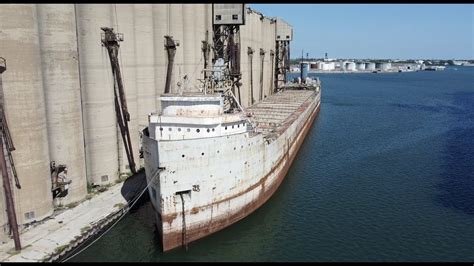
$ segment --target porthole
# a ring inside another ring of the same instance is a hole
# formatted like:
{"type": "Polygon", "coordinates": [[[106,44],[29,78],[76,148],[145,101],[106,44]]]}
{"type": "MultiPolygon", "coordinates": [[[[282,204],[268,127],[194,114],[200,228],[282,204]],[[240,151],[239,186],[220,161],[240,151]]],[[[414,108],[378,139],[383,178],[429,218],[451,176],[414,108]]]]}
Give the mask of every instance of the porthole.
{"type": "Polygon", "coordinates": [[[163,128],[161,126],[159,130],[162,131],[163,131],[163,128]]]}
{"type": "Polygon", "coordinates": [[[236,150],[236,147],[234,147],[234,150],[236,150]]]}
{"type": "Polygon", "coordinates": [[[178,128],[178,132],[181,132],[181,128],[178,128]]]}
{"type": "Polygon", "coordinates": [[[219,153],[219,150],[217,150],[217,153],[219,153]]]}
{"type": "Polygon", "coordinates": [[[182,158],[186,157],[184,156],[186,155],[182,154],[182,158]]]}
{"type": "Polygon", "coordinates": [[[190,128],[189,129],[188,127],[187,132],[190,132],[190,128]]]}
{"type": "Polygon", "coordinates": [[[216,131],[214,130],[216,129],[212,128],[212,132],[216,131]]]}
{"type": "Polygon", "coordinates": [[[207,130],[208,134],[210,131],[209,127],[207,130]]]}
{"type": "Polygon", "coordinates": [[[202,156],[204,156],[204,153],[201,153],[202,156]]]}
{"type": "Polygon", "coordinates": [[[227,130],[227,126],[225,126],[225,130],[227,130]]]}
{"type": "Polygon", "coordinates": [[[234,129],[234,125],[232,125],[232,129],[234,129]]]}
{"type": "Polygon", "coordinates": [[[200,131],[200,129],[196,129],[196,132],[199,133],[200,131]]]}
{"type": "Polygon", "coordinates": [[[238,128],[240,128],[240,124],[238,124],[238,128]]]}
{"type": "Polygon", "coordinates": [[[170,133],[172,130],[171,126],[169,129],[170,133]]]}

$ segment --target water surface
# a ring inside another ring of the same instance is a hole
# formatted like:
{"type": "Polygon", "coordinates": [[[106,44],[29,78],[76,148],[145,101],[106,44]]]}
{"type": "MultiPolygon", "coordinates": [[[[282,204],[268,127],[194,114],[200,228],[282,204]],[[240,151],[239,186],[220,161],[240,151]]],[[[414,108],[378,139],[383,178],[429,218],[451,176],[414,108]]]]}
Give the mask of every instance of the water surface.
{"type": "Polygon", "coordinates": [[[321,110],[284,181],[270,200],[250,216],[226,229],[201,240],[189,244],[188,251],[177,249],[167,253],[161,253],[161,246],[154,224],[151,203],[147,202],[128,215],[100,240],[70,261],[338,261],[474,261],[474,68],[459,67],[436,72],[357,74],[317,74],[324,85],[321,110]]]}

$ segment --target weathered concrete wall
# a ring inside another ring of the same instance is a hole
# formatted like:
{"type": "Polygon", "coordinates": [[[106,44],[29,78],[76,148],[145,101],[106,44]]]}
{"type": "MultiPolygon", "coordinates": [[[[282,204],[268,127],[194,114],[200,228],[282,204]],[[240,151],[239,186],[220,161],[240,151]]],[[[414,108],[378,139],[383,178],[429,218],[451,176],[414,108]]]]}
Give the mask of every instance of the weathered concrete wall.
{"type": "Polygon", "coordinates": [[[101,27],[113,27],[114,22],[112,16],[114,9],[114,5],[78,4],[76,7],[76,13],[78,44],[79,50],[82,100],[82,104],[84,120],[83,125],[84,129],[87,170],[87,176],[88,182],[96,184],[107,183],[115,180],[117,176],[119,168],[118,159],[118,139],[114,102],[113,83],[109,58],[106,49],[101,46],[101,27]]]}
{"type": "MultiPolygon", "coordinates": [[[[120,173],[128,172],[129,168],[115,116],[112,73],[107,50],[101,46],[101,27],[113,27],[115,31],[124,34],[124,41],[120,43],[119,59],[130,118],[129,125],[135,161],[138,168],[144,164],[139,158],[140,130],[148,124],[147,114],[159,110],[159,97],[164,91],[168,58],[164,45],[166,35],[170,35],[181,43],[176,52],[172,83],[172,92],[179,90],[175,83],[187,75],[191,79],[187,90],[198,91],[198,79],[203,77],[202,69],[204,64],[201,46],[208,32],[208,41],[212,42],[212,4],[206,4],[119,4],[93,4],[29,5],[2,5],[0,12],[0,56],[7,57],[8,69],[3,75],[7,117],[16,149],[13,154],[22,189],[13,188],[19,222],[23,224],[50,215],[53,209],[49,165],[51,160],[68,165],[69,178],[73,180],[66,203],[83,199],[87,192],[86,183],[102,184],[114,182],[120,173]],[[34,218],[26,219],[24,214],[34,212],[34,218]]],[[[268,95],[271,83],[271,64],[270,50],[274,48],[275,24],[253,11],[247,10],[247,25],[242,26],[240,35],[242,80],[241,97],[243,106],[250,106],[250,69],[247,51],[248,46],[254,49],[253,62],[253,97],[257,102],[260,97],[260,48],[265,51],[263,74],[263,96],[268,95]]],[[[0,226],[6,224],[6,217],[3,212],[0,216],[0,226]]]]}
{"type": "MultiPolygon", "coordinates": [[[[137,82],[137,65],[135,35],[135,9],[133,4],[121,4],[116,6],[116,12],[114,15],[114,27],[118,32],[123,33],[125,37],[125,41],[120,44],[120,57],[119,57],[124,88],[127,101],[127,106],[130,116],[129,129],[131,136],[132,148],[135,161],[137,168],[140,167],[139,162],[139,140],[138,109],[137,82]]],[[[119,165],[121,173],[125,173],[130,171],[126,154],[124,148],[123,142],[120,138],[120,132],[117,128],[119,151],[119,165]]]]}
{"type": "Polygon", "coordinates": [[[84,198],[87,193],[87,186],[84,149],[82,119],[80,85],[76,32],[75,13],[74,5],[37,5],[39,36],[41,53],[43,85],[44,89],[50,161],[55,161],[56,165],[67,164],[68,168],[68,177],[73,181],[69,194],[65,199],[65,204],[84,198]]]}
{"type": "MultiPolygon", "coordinates": [[[[22,186],[21,190],[13,186],[14,199],[18,222],[22,224],[49,216],[52,212],[51,182],[49,167],[50,160],[45,105],[45,97],[42,77],[43,65],[41,61],[38,27],[37,5],[3,5],[0,9],[0,52],[7,60],[7,71],[2,74],[3,85],[5,100],[5,108],[8,115],[7,119],[14,144],[16,149],[13,153],[16,169],[22,186]]],[[[0,221],[2,225],[7,221],[0,221]]],[[[2,197],[5,195],[2,188],[2,197]]]]}

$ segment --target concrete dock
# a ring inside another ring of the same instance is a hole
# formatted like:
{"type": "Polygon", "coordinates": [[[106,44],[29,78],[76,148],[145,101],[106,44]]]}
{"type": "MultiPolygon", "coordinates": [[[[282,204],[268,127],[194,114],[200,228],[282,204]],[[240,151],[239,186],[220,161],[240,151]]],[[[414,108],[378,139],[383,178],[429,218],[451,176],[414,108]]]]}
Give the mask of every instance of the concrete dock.
{"type": "Polygon", "coordinates": [[[35,226],[25,229],[20,236],[22,247],[23,249],[19,252],[15,251],[13,240],[1,245],[0,246],[0,261],[5,262],[43,262],[56,261],[58,257],[87,239],[95,229],[101,227],[117,218],[122,214],[121,210],[127,205],[127,201],[123,195],[123,182],[110,187],[106,190],[88,200],[84,201],[75,207],[68,209],[40,222],[35,226]]]}

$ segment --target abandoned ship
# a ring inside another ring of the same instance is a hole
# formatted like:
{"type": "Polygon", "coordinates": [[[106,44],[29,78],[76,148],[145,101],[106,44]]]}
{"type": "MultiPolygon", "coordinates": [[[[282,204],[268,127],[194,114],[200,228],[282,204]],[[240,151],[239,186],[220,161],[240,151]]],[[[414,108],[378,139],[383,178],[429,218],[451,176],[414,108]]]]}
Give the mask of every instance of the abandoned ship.
{"type": "MultiPolygon", "coordinates": [[[[321,87],[319,80],[303,79],[298,83],[286,83],[286,72],[289,66],[289,42],[292,38],[292,28],[282,23],[277,24],[275,45],[276,57],[275,89],[266,97],[257,102],[252,98],[249,107],[242,107],[241,102],[239,26],[245,24],[245,10],[242,4],[213,4],[213,24],[214,46],[210,50],[214,50],[213,65],[203,68],[204,78],[198,90],[180,89],[176,92],[170,92],[168,79],[174,69],[169,65],[164,94],[160,96],[161,107],[158,112],[148,114],[148,127],[143,130],[142,145],[149,194],[155,213],[157,227],[161,237],[164,251],[182,246],[220,230],[246,217],[266,202],[279,187],[320,109],[321,87]]],[[[172,38],[168,38],[169,60],[173,61],[173,50],[177,47],[172,38]]]]}

